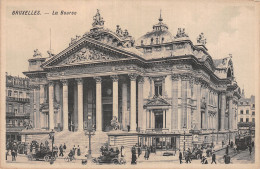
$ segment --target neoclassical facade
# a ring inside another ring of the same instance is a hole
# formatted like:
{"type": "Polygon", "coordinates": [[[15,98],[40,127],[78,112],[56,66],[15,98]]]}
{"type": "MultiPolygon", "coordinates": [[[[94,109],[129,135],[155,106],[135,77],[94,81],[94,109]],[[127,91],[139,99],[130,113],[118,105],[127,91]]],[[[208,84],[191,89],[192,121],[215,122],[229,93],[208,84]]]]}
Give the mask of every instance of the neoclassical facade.
{"type": "Polygon", "coordinates": [[[237,106],[240,95],[240,90],[235,80],[232,59],[232,55],[219,59],[213,59],[206,47],[206,40],[203,33],[199,35],[197,42],[193,43],[185,32],[185,29],[179,28],[175,37],[168,30],[168,26],[164,24],[161,15],[158,23],[152,26],[152,30],[136,40],[125,30],[118,25],[114,31],[105,28],[103,19],[98,10],[93,19],[92,29],[83,35],[72,39],[68,47],[54,56],[49,50],[49,57],[44,58],[38,50],[34,50],[34,56],[29,61],[29,70],[23,73],[31,79],[36,97],[35,102],[37,109],[34,113],[34,128],[75,132],[84,130],[84,126],[91,122],[97,133],[111,131],[111,120],[115,116],[119,123],[120,136],[116,134],[109,134],[113,139],[113,144],[117,144],[115,137],[124,137],[125,132],[137,137],[140,144],[161,145],[161,148],[179,148],[198,144],[214,142],[220,142],[234,137],[237,130],[237,106]]]}

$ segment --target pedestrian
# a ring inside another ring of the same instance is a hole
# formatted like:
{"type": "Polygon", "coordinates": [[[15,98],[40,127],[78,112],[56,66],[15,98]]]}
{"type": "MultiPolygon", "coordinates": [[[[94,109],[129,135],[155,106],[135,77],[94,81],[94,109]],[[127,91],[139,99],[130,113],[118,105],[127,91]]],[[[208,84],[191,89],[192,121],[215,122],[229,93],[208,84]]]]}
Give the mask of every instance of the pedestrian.
{"type": "Polygon", "coordinates": [[[141,154],[141,147],[139,145],[138,150],[138,159],[141,154]]]}
{"type": "Polygon", "coordinates": [[[125,151],[124,146],[121,146],[121,157],[125,157],[125,151]]]}
{"type": "Polygon", "coordinates": [[[73,150],[73,155],[75,156],[76,149],[75,144],[72,150],[73,150]]]}
{"type": "Polygon", "coordinates": [[[59,148],[60,152],[59,156],[63,156],[62,157],[64,156],[63,152],[63,148],[62,143],[59,148]]]}
{"type": "Polygon", "coordinates": [[[251,156],[252,149],[251,145],[249,145],[249,150],[251,156]]]}
{"type": "Polygon", "coordinates": [[[135,146],[133,146],[131,151],[132,153],[132,157],[131,164],[136,164],[136,158],[137,160],[136,155],[136,150],[135,146]]]}
{"type": "Polygon", "coordinates": [[[230,143],[231,148],[233,148],[233,141],[231,141],[231,145],[230,143]]]}
{"type": "Polygon", "coordinates": [[[214,162],[216,165],[216,156],[215,151],[213,151],[212,156],[212,160],[211,164],[214,162]]]}
{"type": "Polygon", "coordinates": [[[224,145],[224,141],[222,139],[222,149],[224,145]]]}
{"type": "Polygon", "coordinates": [[[182,163],[182,154],[180,150],[179,151],[179,159],[181,165],[182,163]]]}
{"type": "Polygon", "coordinates": [[[12,161],[16,161],[15,154],[15,150],[13,148],[11,152],[12,157],[12,161]]]}
{"type": "Polygon", "coordinates": [[[64,142],[63,149],[63,150],[67,150],[65,149],[67,148],[65,143],[64,142]]]}
{"type": "Polygon", "coordinates": [[[80,156],[81,154],[80,148],[78,144],[77,151],[77,156],[80,156]]]}
{"type": "Polygon", "coordinates": [[[145,155],[144,156],[145,160],[148,160],[149,158],[149,154],[148,147],[146,147],[145,150],[145,155]]]}

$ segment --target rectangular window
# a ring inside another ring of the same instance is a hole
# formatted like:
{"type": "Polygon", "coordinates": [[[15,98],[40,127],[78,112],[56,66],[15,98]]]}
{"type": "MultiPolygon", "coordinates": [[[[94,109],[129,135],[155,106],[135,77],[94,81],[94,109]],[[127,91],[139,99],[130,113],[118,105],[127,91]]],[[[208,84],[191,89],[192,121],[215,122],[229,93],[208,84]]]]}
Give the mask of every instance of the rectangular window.
{"type": "Polygon", "coordinates": [[[23,98],[23,92],[19,92],[19,98],[23,98]]]}
{"type": "Polygon", "coordinates": [[[246,114],[249,114],[249,110],[246,110],[246,114]]]}
{"type": "Polygon", "coordinates": [[[146,48],[145,51],[147,53],[151,53],[152,52],[152,48],[146,48]]]}
{"type": "Polygon", "coordinates": [[[240,118],[240,122],[243,122],[243,118],[240,118]]]}
{"type": "Polygon", "coordinates": [[[18,97],[18,92],[16,91],[14,91],[14,97],[18,98],[16,97],[18,97]]]}
{"type": "Polygon", "coordinates": [[[241,109],[240,114],[243,114],[243,110],[242,111],[241,109]]]}
{"type": "Polygon", "coordinates": [[[255,123],[255,118],[252,118],[252,122],[255,123]]]}
{"type": "Polygon", "coordinates": [[[161,47],[155,47],[155,51],[161,51],[161,47]]]}
{"type": "Polygon", "coordinates": [[[154,82],[155,88],[155,95],[158,96],[162,96],[162,81],[156,81],[154,82]]]}
{"type": "Polygon", "coordinates": [[[252,115],[255,115],[255,112],[253,110],[252,115]]]}
{"type": "Polygon", "coordinates": [[[15,115],[16,114],[18,113],[18,109],[16,107],[14,110],[15,115]]]}
{"type": "Polygon", "coordinates": [[[8,96],[11,97],[12,95],[12,91],[10,90],[8,90],[8,96]]]}
{"type": "Polygon", "coordinates": [[[249,118],[246,118],[246,122],[249,122],[249,118]]]}
{"type": "Polygon", "coordinates": [[[252,108],[255,108],[255,104],[252,104],[252,108]]]}

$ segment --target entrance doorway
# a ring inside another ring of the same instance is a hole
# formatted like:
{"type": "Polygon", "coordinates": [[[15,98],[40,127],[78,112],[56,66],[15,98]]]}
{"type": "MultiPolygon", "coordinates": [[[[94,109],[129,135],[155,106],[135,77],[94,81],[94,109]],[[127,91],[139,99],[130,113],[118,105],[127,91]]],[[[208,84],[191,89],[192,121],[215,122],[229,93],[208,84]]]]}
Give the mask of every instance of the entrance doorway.
{"type": "Polygon", "coordinates": [[[103,104],[103,126],[102,124],[103,128],[103,131],[109,131],[111,128],[112,112],[112,104],[103,104]]]}
{"type": "Polygon", "coordinates": [[[156,111],[155,114],[155,130],[162,130],[163,126],[163,111],[156,111]]]}

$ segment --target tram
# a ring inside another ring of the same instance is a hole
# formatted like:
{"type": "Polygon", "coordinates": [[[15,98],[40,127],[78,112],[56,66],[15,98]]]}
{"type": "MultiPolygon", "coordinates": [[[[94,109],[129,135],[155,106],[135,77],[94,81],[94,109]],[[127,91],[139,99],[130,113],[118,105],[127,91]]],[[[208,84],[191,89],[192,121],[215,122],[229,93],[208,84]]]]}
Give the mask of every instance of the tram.
{"type": "Polygon", "coordinates": [[[251,146],[251,136],[247,134],[245,135],[240,135],[236,136],[235,141],[236,146],[237,144],[237,149],[240,150],[245,150],[250,144],[251,146]]]}

